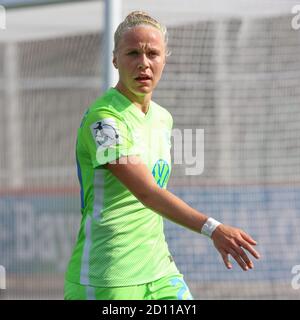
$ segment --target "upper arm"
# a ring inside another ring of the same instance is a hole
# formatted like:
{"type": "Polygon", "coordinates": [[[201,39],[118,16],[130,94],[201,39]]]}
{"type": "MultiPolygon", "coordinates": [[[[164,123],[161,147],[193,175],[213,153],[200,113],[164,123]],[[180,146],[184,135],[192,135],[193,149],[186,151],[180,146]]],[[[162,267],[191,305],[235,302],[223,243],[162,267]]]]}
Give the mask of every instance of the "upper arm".
{"type": "Polygon", "coordinates": [[[136,156],[131,156],[127,157],[123,157],[113,163],[109,163],[104,166],[116,177],[142,202],[147,201],[147,198],[151,197],[152,192],[159,188],[154,178],[146,165],[141,161],[140,157],[136,156]]]}

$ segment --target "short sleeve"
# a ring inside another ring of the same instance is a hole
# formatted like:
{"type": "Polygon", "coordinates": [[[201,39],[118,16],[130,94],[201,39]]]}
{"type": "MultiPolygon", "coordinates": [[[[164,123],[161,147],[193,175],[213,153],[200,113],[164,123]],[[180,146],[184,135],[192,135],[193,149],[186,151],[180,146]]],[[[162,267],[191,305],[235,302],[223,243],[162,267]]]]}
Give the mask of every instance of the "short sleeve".
{"type": "Polygon", "coordinates": [[[124,119],[116,112],[108,110],[104,110],[102,111],[94,111],[88,114],[81,129],[81,137],[82,143],[86,146],[91,158],[94,169],[95,168],[118,159],[122,156],[136,155],[140,154],[136,147],[133,140],[132,133],[124,119]]]}

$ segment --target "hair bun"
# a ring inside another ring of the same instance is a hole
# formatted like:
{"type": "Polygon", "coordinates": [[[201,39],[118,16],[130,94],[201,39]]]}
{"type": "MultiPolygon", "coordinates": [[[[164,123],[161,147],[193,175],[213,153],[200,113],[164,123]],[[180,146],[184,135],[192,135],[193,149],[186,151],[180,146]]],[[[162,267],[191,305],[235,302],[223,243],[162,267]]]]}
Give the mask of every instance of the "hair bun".
{"type": "Polygon", "coordinates": [[[131,11],[133,12],[129,13],[125,19],[126,20],[128,18],[135,16],[143,16],[151,18],[149,14],[143,11],[131,11]]]}

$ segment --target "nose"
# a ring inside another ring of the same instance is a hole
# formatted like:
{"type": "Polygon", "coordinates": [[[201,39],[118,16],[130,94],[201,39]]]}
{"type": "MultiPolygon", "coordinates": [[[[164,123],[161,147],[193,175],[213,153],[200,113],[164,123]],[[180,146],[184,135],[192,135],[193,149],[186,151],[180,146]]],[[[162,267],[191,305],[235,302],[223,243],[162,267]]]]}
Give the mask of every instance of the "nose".
{"type": "Polygon", "coordinates": [[[149,63],[146,53],[145,55],[144,53],[140,55],[140,58],[138,62],[138,68],[141,69],[145,69],[149,67],[149,63]]]}

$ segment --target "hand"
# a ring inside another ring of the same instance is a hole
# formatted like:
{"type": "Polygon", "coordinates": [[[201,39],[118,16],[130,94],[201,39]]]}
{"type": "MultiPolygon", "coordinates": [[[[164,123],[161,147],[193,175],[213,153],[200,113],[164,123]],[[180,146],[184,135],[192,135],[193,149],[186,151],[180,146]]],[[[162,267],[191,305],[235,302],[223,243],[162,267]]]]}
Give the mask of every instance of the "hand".
{"type": "Polygon", "coordinates": [[[221,224],[215,230],[212,234],[212,239],[216,248],[220,253],[223,259],[225,266],[229,269],[233,268],[228,257],[229,254],[234,258],[243,270],[247,271],[250,267],[251,270],[254,266],[252,262],[248,257],[243,248],[252,254],[256,259],[261,258],[259,254],[252,246],[257,244],[255,240],[250,237],[247,233],[240,229],[232,227],[227,225],[221,224]]]}

